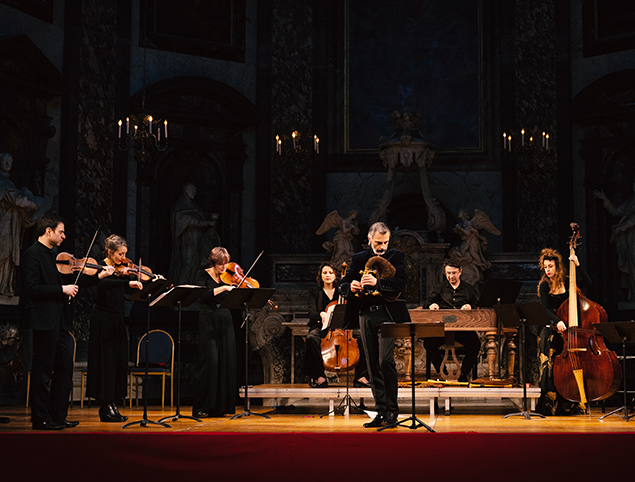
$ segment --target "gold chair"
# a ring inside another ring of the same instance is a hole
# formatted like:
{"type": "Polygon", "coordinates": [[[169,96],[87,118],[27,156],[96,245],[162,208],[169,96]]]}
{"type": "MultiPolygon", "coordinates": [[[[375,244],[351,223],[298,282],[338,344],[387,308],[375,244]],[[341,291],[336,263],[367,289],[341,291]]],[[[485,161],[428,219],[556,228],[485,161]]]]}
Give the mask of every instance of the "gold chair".
{"type": "MultiPolygon", "coordinates": [[[[162,330],[152,330],[148,334],[144,334],[139,341],[136,360],[136,365],[130,369],[130,408],[132,408],[132,393],[134,384],[136,403],[138,407],[139,401],[138,391],[139,387],[138,378],[145,376],[145,368],[146,336],[149,336],[147,344],[149,354],[148,361],[149,365],[148,372],[149,376],[157,375],[162,377],[162,390],[161,405],[163,409],[165,405],[165,389],[166,377],[170,377],[170,405],[173,406],[174,387],[173,380],[174,352],[174,341],[170,334],[162,330]]],[[[144,396],[148,396],[147,385],[144,389],[144,396]]]]}

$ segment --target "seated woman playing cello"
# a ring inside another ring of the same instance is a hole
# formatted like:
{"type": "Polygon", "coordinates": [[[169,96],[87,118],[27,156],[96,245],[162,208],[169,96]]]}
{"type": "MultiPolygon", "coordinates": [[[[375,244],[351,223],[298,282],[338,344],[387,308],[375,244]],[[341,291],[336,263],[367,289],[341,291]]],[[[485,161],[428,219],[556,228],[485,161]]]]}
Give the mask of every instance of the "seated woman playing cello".
{"type": "MultiPolygon", "coordinates": [[[[322,324],[327,315],[326,307],[336,299],[336,290],[340,275],[332,262],[323,262],[319,268],[317,278],[317,285],[310,289],[308,305],[309,313],[309,332],[306,339],[305,366],[305,371],[311,380],[310,384],[311,388],[324,388],[328,387],[321,350],[321,342],[329,333],[328,329],[322,329],[322,324]]],[[[367,373],[366,360],[359,335],[353,334],[359,346],[360,359],[355,369],[354,387],[370,387],[369,383],[366,377],[367,373]]]]}

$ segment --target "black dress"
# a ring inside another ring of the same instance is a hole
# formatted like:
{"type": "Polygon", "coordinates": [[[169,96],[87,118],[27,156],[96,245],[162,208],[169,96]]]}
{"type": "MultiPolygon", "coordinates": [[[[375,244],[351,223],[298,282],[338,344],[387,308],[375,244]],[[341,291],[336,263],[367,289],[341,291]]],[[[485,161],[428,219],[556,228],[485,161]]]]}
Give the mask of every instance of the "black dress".
{"type": "MultiPolygon", "coordinates": [[[[553,364],[556,357],[562,352],[564,345],[563,336],[554,328],[559,320],[556,314],[559,307],[569,296],[568,290],[569,278],[567,277],[564,284],[566,292],[555,295],[549,293],[549,284],[546,280],[539,285],[540,300],[552,324],[543,327],[540,331],[538,337],[538,356],[541,394],[536,407],[536,411],[544,415],[571,415],[582,414],[584,410],[579,403],[567,400],[558,393],[554,385],[553,372],[553,364]]],[[[591,285],[591,280],[585,270],[578,267],[577,272],[578,276],[577,283],[578,287],[587,287],[591,285]]]]}
{"type": "Polygon", "coordinates": [[[198,321],[199,325],[199,340],[198,344],[199,356],[197,383],[193,407],[193,416],[202,411],[211,416],[221,416],[235,413],[237,388],[236,343],[233,323],[230,311],[226,309],[218,309],[219,305],[228,292],[214,296],[214,289],[224,284],[218,283],[204,270],[200,270],[196,277],[196,283],[201,286],[206,286],[210,290],[201,298],[198,321]]]}
{"type": "MultiPolygon", "coordinates": [[[[305,363],[305,372],[308,377],[315,380],[321,377],[327,378],[325,374],[323,361],[321,351],[321,342],[326,337],[330,330],[322,330],[322,325],[320,313],[326,310],[326,306],[333,301],[322,288],[316,285],[309,290],[308,308],[309,312],[309,319],[308,323],[309,331],[306,340],[305,363]]],[[[367,376],[368,372],[367,368],[366,359],[360,337],[359,330],[353,330],[353,337],[357,340],[360,357],[358,363],[355,368],[355,381],[367,376]]]]}
{"type": "Polygon", "coordinates": [[[108,402],[118,402],[126,398],[127,387],[128,357],[129,352],[127,332],[124,321],[125,305],[125,295],[134,292],[129,286],[130,279],[126,277],[122,278],[112,275],[98,281],[96,287],[96,306],[91,317],[90,322],[88,353],[88,375],[86,395],[97,400],[108,402]]]}

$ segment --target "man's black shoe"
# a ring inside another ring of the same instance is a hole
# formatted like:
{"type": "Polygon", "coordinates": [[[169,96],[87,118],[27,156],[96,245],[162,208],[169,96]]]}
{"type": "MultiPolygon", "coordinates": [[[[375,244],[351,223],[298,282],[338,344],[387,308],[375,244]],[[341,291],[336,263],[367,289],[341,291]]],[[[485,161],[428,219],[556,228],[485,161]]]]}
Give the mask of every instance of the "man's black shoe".
{"type": "Polygon", "coordinates": [[[384,416],[383,420],[385,425],[392,425],[396,424],[398,419],[398,415],[397,412],[389,412],[384,416]]]}
{"type": "Polygon", "coordinates": [[[64,425],[55,423],[56,422],[50,421],[44,421],[42,422],[33,423],[31,427],[35,430],[62,430],[64,427],[64,425]]]}
{"type": "Polygon", "coordinates": [[[78,421],[71,421],[65,420],[59,423],[59,425],[61,425],[65,428],[73,428],[79,425],[80,422],[78,421]]]}
{"type": "Polygon", "coordinates": [[[363,425],[366,428],[372,428],[381,427],[383,424],[384,417],[383,413],[378,413],[372,421],[368,422],[363,425]]]}

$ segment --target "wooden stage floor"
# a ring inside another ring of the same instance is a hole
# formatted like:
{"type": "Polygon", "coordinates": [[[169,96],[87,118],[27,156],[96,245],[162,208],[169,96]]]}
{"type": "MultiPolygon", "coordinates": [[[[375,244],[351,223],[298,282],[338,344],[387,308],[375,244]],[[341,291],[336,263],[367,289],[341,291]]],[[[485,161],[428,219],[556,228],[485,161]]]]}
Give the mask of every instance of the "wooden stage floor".
{"type": "MultiPolygon", "coordinates": [[[[295,433],[301,432],[316,433],[368,433],[375,430],[362,427],[364,423],[370,420],[369,416],[353,409],[349,415],[320,416],[328,411],[328,404],[303,405],[307,400],[296,400],[292,405],[276,408],[251,405],[251,412],[269,415],[269,419],[253,415],[232,420],[229,416],[222,418],[207,418],[199,422],[183,418],[175,421],[165,420],[170,428],[149,424],[144,427],[137,424],[122,430],[124,424],[99,422],[98,408],[72,406],[67,419],[80,421],[80,425],[76,428],[59,431],[65,433],[125,432],[136,433],[142,432],[163,433],[177,432],[186,433],[295,433]]],[[[453,401],[451,414],[430,417],[428,403],[417,404],[416,417],[439,433],[604,433],[635,433],[635,416],[629,422],[616,414],[599,421],[603,414],[600,407],[592,406],[590,414],[568,417],[532,417],[529,421],[520,415],[503,419],[504,415],[519,412],[519,407],[509,400],[466,399],[453,401]]],[[[30,409],[23,407],[0,407],[0,416],[10,417],[11,423],[0,425],[0,433],[21,432],[33,432],[30,422],[30,409]]],[[[154,421],[176,414],[176,409],[172,407],[149,406],[147,420],[154,421]]],[[[143,420],[143,407],[126,407],[120,408],[121,413],[129,417],[128,422],[143,420]]],[[[399,418],[410,416],[411,404],[402,403],[399,418]]],[[[413,433],[409,422],[407,427],[400,427],[383,432],[398,433],[413,433]]],[[[185,406],[181,408],[181,415],[191,415],[191,406],[185,406]]],[[[242,413],[245,405],[238,405],[235,413],[242,413]]],[[[428,432],[424,427],[419,427],[416,432],[428,432]]]]}

